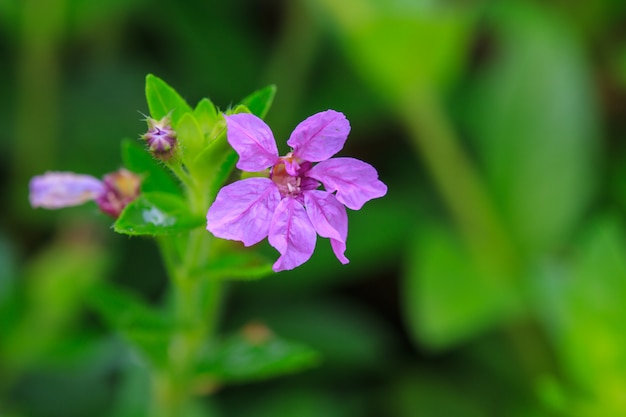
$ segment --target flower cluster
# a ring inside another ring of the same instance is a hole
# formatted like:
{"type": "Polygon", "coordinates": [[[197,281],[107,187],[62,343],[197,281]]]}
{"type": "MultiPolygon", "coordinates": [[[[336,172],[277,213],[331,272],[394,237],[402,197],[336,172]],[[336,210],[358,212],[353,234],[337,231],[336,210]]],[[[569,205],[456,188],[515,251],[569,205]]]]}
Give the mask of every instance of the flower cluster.
{"type": "Polygon", "coordinates": [[[29,186],[30,193],[29,198],[32,207],[41,207],[49,209],[55,209],[83,204],[88,201],[95,201],[101,211],[117,219],[123,209],[139,195],[140,177],[124,168],[104,176],[103,181],[89,175],[66,172],[49,172],[43,175],[32,177],[29,186]]]}
{"type": "Polygon", "coordinates": [[[371,165],[353,158],[330,158],[343,148],[350,130],[349,122],[342,113],[332,110],[328,110],[309,117],[298,125],[292,133],[287,143],[293,150],[285,156],[279,156],[275,140],[269,127],[259,118],[251,114],[238,114],[226,116],[228,142],[240,156],[236,166],[243,171],[257,172],[269,169],[269,177],[256,177],[237,181],[221,189],[207,214],[207,229],[219,238],[242,241],[245,246],[253,245],[268,237],[269,243],[282,254],[273,266],[274,271],[289,270],[301,265],[311,257],[316,244],[317,234],[329,239],[334,253],[341,263],[349,263],[345,255],[347,235],[347,207],[358,211],[368,200],[384,196],[387,191],[386,185],[379,180],[377,172],[371,165]],[[319,189],[322,184],[326,190],[319,189]]]}

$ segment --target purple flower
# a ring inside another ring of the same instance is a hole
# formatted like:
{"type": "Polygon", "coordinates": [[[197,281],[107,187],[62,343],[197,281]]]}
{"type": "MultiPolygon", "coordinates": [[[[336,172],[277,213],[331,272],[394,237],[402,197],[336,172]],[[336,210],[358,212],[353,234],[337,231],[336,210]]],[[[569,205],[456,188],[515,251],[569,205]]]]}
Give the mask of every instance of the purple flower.
{"type": "Polygon", "coordinates": [[[338,260],[344,264],[349,262],[345,255],[347,232],[347,215],[345,207],[355,210],[360,209],[366,201],[386,195],[387,186],[379,180],[377,172],[371,165],[353,158],[330,158],[342,149],[350,130],[349,122],[342,113],[330,110],[309,117],[298,125],[292,133],[287,143],[293,150],[285,156],[279,157],[277,147],[271,130],[261,119],[251,114],[238,114],[226,116],[228,141],[239,155],[238,168],[244,171],[257,172],[270,168],[268,178],[256,177],[235,182],[221,189],[207,214],[207,229],[220,238],[242,241],[245,246],[253,245],[267,237],[271,245],[282,254],[273,266],[274,271],[289,270],[301,265],[311,257],[315,247],[317,234],[330,239],[331,246],[338,260]],[[318,189],[322,184],[326,190],[318,189]]]}
{"type": "Polygon", "coordinates": [[[102,211],[116,218],[120,214],[124,207],[138,196],[139,192],[140,179],[138,175],[124,169],[120,169],[116,172],[105,175],[102,181],[92,176],[67,172],[48,172],[44,175],[32,177],[29,186],[29,199],[32,207],[41,207],[49,209],[55,209],[83,204],[88,201],[94,200],[102,211]]]}

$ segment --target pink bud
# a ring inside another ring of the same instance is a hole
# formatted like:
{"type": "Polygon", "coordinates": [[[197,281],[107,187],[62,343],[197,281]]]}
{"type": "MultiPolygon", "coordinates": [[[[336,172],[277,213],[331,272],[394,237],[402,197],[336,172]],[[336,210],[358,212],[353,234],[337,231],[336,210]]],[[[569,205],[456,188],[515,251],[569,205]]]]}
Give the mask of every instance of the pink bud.
{"type": "Polygon", "coordinates": [[[172,156],[176,146],[177,141],[176,138],[177,137],[176,132],[172,129],[171,124],[170,116],[168,115],[158,121],[149,117],[147,121],[149,128],[148,132],[141,137],[145,139],[151,152],[158,158],[163,160],[167,160],[172,156]]]}
{"type": "Polygon", "coordinates": [[[118,171],[105,175],[103,179],[105,190],[95,201],[103,212],[115,218],[117,218],[125,207],[139,195],[141,179],[138,175],[125,169],[119,169],[118,171]]]}

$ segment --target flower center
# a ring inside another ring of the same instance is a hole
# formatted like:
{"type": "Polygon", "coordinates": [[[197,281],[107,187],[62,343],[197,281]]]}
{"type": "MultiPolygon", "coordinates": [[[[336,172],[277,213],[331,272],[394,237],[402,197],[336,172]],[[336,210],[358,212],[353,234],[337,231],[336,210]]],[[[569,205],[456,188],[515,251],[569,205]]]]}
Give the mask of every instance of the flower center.
{"type": "Polygon", "coordinates": [[[295,156],[290,151],[285,157],[280,157],[277,163],[270,169],[270,178],[276,185],[282,197],[292,197],[302,199],[302,192],[316,189],[320,186],[319,182],[305,175],[313,166],[311,162],[301,160],[295,156]]]}
{"type": "Polygon", "coordinates": [[[301,174],[303,173],[300,166],[291,153],[286,156],[280,157],[278,162],[273,166],[270,172],[270,178],[275,183],[283,197],[296,197],[301,194],[302,177],[301,174]],[[297,174],[292,176],[288,171],[297,174]]]}

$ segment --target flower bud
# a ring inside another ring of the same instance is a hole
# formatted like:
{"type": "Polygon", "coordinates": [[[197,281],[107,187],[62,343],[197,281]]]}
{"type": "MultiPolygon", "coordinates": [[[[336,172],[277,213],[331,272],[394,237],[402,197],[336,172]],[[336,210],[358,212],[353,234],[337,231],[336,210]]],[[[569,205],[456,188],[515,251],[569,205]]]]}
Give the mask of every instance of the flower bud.
{"type": "Polygon", "coordinates": [[[95,200],[101,211],[115,218],[119,216],[123,209],[139,195],[141,179],[138,175],[125,169],[119,169],[118,171],[105,175],[103,179],[104,188],[104,192],[95,200]]]}
{"type": "Polygon", "coordinates": [[[48,209],[56,209],[65,207],[76,206],[95,199],[104,193],[105,189],[103,182],[96,178],[89,175],[77,174],[70,172],[47,172],[46,174],[33,177],[29,185],[29,199],[32,207],[42,207],[48,209]]]}
{"type": "Polygon", "coordinates": [[[176,136],[177,138],[176,132],[172,129],[171,124],[170,116],[168,115],[157,121],[157,120],[150,118],[147,119],[149,130],[141,137],[146,140],[146,141],[151,152],[158,158],[164,160],[168,160],[173,154],[177,143],[176,136]]]}

